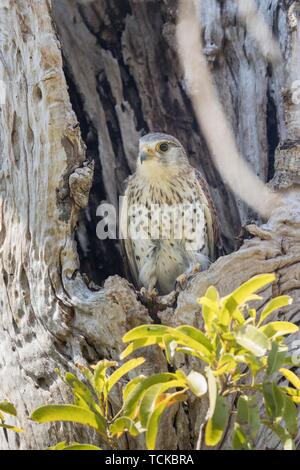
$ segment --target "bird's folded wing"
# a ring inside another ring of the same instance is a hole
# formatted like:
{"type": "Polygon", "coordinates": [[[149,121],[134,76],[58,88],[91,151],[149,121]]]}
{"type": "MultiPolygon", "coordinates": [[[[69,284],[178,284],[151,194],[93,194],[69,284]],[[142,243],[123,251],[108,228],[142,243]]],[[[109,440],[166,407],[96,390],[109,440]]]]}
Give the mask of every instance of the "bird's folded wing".
{"type": "Polygon", "coordinates": [[[135,258],[132,239],[128,235],[128,208],[130,205],[130,186],[129,186],[122,201],[122,205],[120,209],[121,213],[120,222],[121,248],[126,278],[131,280],[136,287],[139,287],[139,280],[138,269],[135,258]]]}
{"type": "Polygon", "coordinates": [[[215,249],[221,249],[221,243],[219,223],[215,207],[212,199],[210,193],[208,185],[206,181],[199,171],[196,169],[196,177],[199,184],[198,185],[199,198],[204,208],[205,216],[207,221],[208,239],[210,256],[212,261],[215,260],[217,254],[215,249]]]}

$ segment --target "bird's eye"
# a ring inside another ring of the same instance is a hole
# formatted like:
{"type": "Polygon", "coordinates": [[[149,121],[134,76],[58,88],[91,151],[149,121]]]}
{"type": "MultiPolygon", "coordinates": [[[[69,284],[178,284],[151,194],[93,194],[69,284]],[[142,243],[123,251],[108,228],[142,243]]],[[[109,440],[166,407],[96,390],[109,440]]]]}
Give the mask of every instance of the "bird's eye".
{"type": "Polygon", "coordinates": [[[158,151],[162,152],[163,153],[167,152],[169,150],[169,146],[168,143],[164,142],[159,144],[158,145],[158,151]]]}

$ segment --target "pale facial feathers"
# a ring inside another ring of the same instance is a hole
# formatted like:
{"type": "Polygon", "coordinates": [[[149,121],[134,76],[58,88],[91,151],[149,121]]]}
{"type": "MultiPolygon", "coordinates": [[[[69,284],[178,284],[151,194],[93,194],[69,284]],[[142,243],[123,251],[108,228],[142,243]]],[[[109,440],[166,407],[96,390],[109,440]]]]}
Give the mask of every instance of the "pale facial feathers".
{"type": "Polygon", "coordinates": [[[167,171],[173,174],[179,171],[183,165],[187,165],[188,161],[186,153],[183,147],[177,139],[167,134],[157,133],[152,133],[141,138],[139,144],[139,153],[137,161],[137,172],[142,176],[151,178],[160,177],[167,171]]]}

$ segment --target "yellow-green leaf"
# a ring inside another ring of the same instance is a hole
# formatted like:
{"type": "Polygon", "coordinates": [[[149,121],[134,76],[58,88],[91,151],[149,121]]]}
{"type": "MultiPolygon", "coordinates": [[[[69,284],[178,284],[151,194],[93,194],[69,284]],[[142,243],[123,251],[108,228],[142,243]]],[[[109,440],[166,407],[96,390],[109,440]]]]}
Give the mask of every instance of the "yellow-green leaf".
{"type": "Polygon", "coordinates": [[[207,363],[210,363],[210,360],[205,356],[199,352],[195,351],[193,348],[183,347],[177,347],[176,350],[178,352],[196,357],[201,360],[207,363]]]}
{"type": "Polygon", "coordinates": [[[214,319],[218,316],[219,310],[219,296],[218,292],[215,287],[211,286],[207,290],[204,297],[198,300],[198,302],[202,307],[202,313],[205,324],[205,329],[210,332],[214,319]]]}
{"type": "Polygon", "coordinates": [[[162,337],[152,336],[148,337],[147,339],[147,337],[135,340],[129,344],[126,348],[120,355],[120,359],[124,359],[137,350],[141,348],[150,346],[155,344],[159,344],[162,343],[162,337]]]}
{"type": "Polygon", "coordinates": [[[6,424],[4,423],[0,423],[0,428],[8,429],[9,430],[19,433],[23,432],[25,431],[21,428],[11,425],[6,424]]]}
{"type": "Polygon", "coordinates": [[[129,417],[133,417],[137,411],[137,406],[147,389],[156,384],[161,383],[168,382],[178,378],[175,374],[171,373],[162,373],[160,374],[156,374],[150,377],[148,377],[141,381],[137,383],[135,387],[130,391],[124,404],[123,414],[129,417]]]}
{"type": "Polygon", "coordinates": [[[245,349],[249,351],[253,354],[258,357],[264,356],[266,352],[269,347],[269,343],[268,339],[263,332],[259,331],[258,329],[253,326],[248,324],[243,326],[237,331],[236,338],[237,343],[245,349]]]}
{"type": "Polygon", "coordinates": [[[39,423],[43,423],[61,421],[67,421],[74,422],[86,425],[91,427],[97,430],[101,434],[105,434],[106,424],[104,418],[84,408],[74,405],[67,404],[65,405],[46,405],[38,408],[31,414],[31,419],[39,423]]]}
{"type": "Polygon", "coordinates": [[[244,283],[229,295],[224,298],[224,305],[231,315],[235,311],[237,307],[245,303],[247,298],[265,286],[273,282],[276,278],[274,274],[265,274],[259,275],[253,277],[249,280],[244,283]]]}
{"type": "Polygon", "coordinates": [[[94,408],[95,406],[95,401],[92,393],[90,389],[73,374],[72,374],[68,372],[65,374],[65,379],[66,383],[74,390],[72,390],[76,398],[80,400],[76,400],[78,405],[84,407],[88,409],[91,407],[94,408]]]}
{"type": "Polygon", "coordinates": [[[175,329],[176,333],[179,331],[180,333],[184,333],[186,335],[190,338],[196,341],[205,347],[209,352],[213,352],[213,347],[211,343],[207,337],[198,329],[192,326],[188,325],[183,325],[181,326],[180,326],[175,329]]]}
{"type": "Polygon", "coordinates": [[[264,308],[262,312],[261,311],[260,319],[258,325],[259,327],[263,321],[271,314],[276,310],[282,308],[291,304],[293,300],[292,299],[292,298],[286,295],[282,296],[279,296],[275,298],[270,300],[264,308]]]}
{"type": "Polygon", "coordinates": [[[137,327],[133,329],[126,333],[123,337],[123,342],[129,342],[137,340],[143,338],[147,338],[151,336],[156,337],[160,337],[164,335],[165,334],[169,334],[172,329],[172,328],[162,325],[158,325],[146,324],[137,327]]]}
{"type": "Polygon", "coordinates": [[[156,406],[158,398],[169,389],[179,387],[183,387],[181,380],[173,380],[166,383],[161,384],[161,383],[153,385],[154,386],[149,387],[145,393],[141,402],[139,414],[140,422],[143,427],[147,427],[148,420],[150,416],[154,410],[156,406]]]}
{"type": "Polygon", "coordinates": [[[276,339],[274,338],[278,337],[294,333],[298,331],[300,329],[294,324],[289,322],[283,321],[274,321],[276,322],[271,322],[266,325],[260,327],[259,330],[263,333],[269,338],[276,339]]]}
{"type": "Polygon", "coordinates": [[[73,442],[69,444],[66,443],[66,441],[62,441],[53,446],[47,448],[47,450],[59,450],[57,451],[66,450],[102,450],[102,449],[94,445],[82,443],[73,442]]]}
{"type": "Polygon", "coordinates": [[[127,417],[123,416],[121,417],[116,419],[110,426],[110,431],[112,435],[112,436],[116,436],[119,437],[125,432],[129,432],[132,436],[136,437],[139,433],[139,429],[138,428],[132,419],[131,419],[127,417]]]}
{"type": "Polygon", "coordinates": [[[123,390],[123,400],[124,402],[128,400],[127,399],[129,395],[137,385],[145,379],[146,379],[146,376],[142,375],[139,375],[126,384],[123,390]]]}
{"type": "Polygon", "coordinates": [[[279,371],[297,390],[300,390],[300,380],[298,376],[295,373],[290,370],[285,368],[280,368],[279,371]]]}
{"type": "Polygon", "coordinates": [[[267,375],[271,375],[276,372],[278,371],[278,370],[285,362],[286,357],[287,353],[287,347],[285,346],[279,346],[278,342],[273,341],[272,344],[272,348],[268,356],[267,361],[267,372],[266,370],[267,375]]]}
{"type": "Polygon", "coordinates": [[[66,446],[62,449],[60,450],[66,450],[83,451],[98,451],[103,450],[95,445],[87,444],[74,443],[66,446]]]}
{"type": "Polygon", "coordinates": [[[142,357],[134,359],[128,361],[120,367],[114,372],[113,372],[107,380],[107,393],[110,393],[109,392],[112,388],[120,379],[122,377],[130,371],[139,366],[145,362],[145,359],[142,357]]]}
{"type": "Polygon", "coordinates": [[[114,367],[118,365],[119,364],[115,361],[101,360],[96,365],[94,369],[94,374],[93,381],[94,387],[97,393],[97,394],[101,394],[103,391],[106,380],[106,372],[108,368],[114,367]]]}
{"type": "Polygon", "coordinates": [[[208,420],[205,431],[205,442],[207,446],[216,446],[220,441],[223,435],[227,425],[229,414],[227,406],[224,397],[218,396],[216,402],[216,404],[213,416],[208,420]]]}
{"type": "Polygon", "coordinates": [[[164,335],[162,339],[162,344],[163,344],[166,357],[168,363],[172,365],[173,361],[177,346],[177,342],[174,339],[172,335],[164,335]]]}
{"type": "Polygon", "coordinates": [[[153,412],[150,416],[148,422],[146,434],[146,444],[148,450],[154,450],[155,446],[159,423],[161,416],[166,409],[172,403],[183,401],[186,399],[186,395],[181,391],[170,395],[161,402],[157,406],[153,412]]]}
{"type": "Polygon", "coordinates": [[[0,410],[4,412],[5,413],[15,416],[17,415],[16,409],[13,404],[6,400],[0,402],[0,410]]]}

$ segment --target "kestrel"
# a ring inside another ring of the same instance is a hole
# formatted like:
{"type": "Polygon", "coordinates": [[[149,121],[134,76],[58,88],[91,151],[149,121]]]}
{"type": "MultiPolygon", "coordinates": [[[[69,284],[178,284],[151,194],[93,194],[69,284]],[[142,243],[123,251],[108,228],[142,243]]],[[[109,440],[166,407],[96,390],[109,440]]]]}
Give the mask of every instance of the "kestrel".
{"type": "Polygon", "coordinates": [[[170,293],[174,288],[176,280],[180,275],[189,271],[196,265],[200,263],[202,269],[206,269],[215,258],[216,249],[219,239],[218,223],[215,210],[209,192],[207,183],[197,170],[190,165],[185,150],[179,141],[172,136],[160,133],[152,133],[141,137],[139,144],[136,173],[129,177],[121,214],[121,230],[125,260],[131,279],[138,288],[144,287],[149,291],[156,289],[162,295],[170,293]]]}

